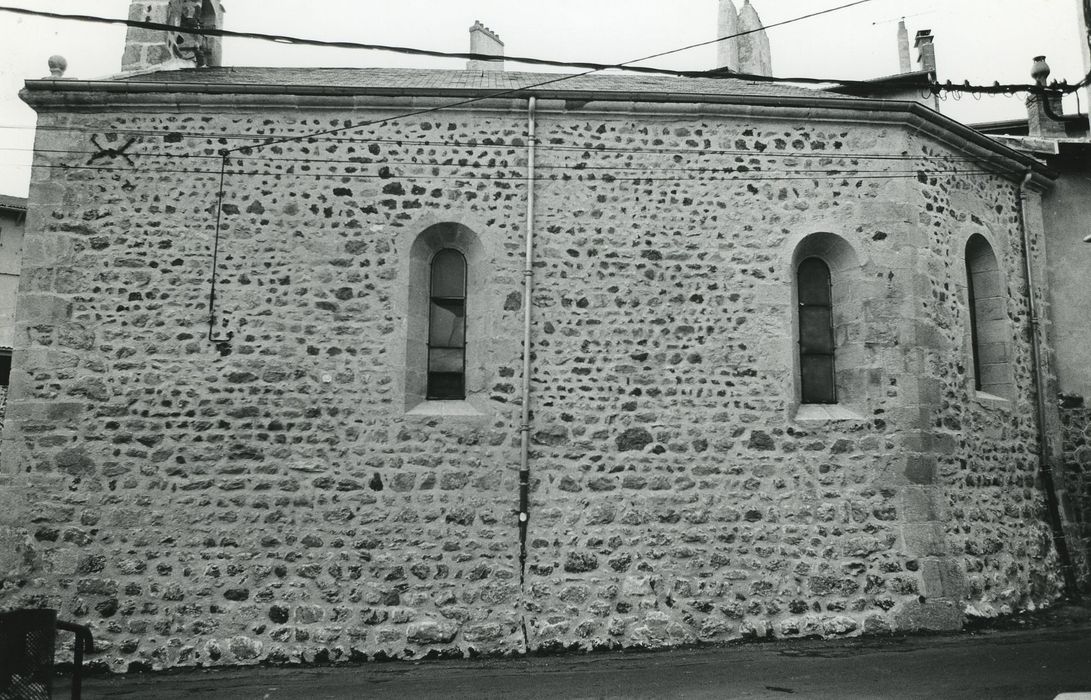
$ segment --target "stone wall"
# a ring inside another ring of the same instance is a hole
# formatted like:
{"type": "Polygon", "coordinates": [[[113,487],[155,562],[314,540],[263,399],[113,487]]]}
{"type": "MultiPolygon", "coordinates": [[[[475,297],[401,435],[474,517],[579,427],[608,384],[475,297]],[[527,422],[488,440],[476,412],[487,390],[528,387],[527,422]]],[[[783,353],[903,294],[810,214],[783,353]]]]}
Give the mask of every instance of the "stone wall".
{"type": "Polygon", "coordinates": [[[48,605],[93,626],[109,668],[516,652],[531,649],[651,646],[726,639],[957,627],[968,609],[1028,607],[1056,598],[1058,583],[1033,473],[1034,433],[1012,184],[997,177],[930,174],[946,150],[897,126],[795,122],[727,107],[697,114],[546,106],[539,119],[529,513],[526,570],[521,570],[517,520],[526,128],[523,104],[425,115],[318,143],[293,141],[231,159],[218,212],[219,149],[247,138],[304,134],[370,120],[376,112],[202,109],[200,116],[122,110],[42,115],[43,132],[35,175],[19,307],[18,356],[3,449],[4,605],[48,605]],[[471,341],[466,405],[405,404],[412,243],[423,230],[446,221],[464,225],[482,242],[483,271],[471,279],[469,299],[487,318],[471,341]],[[958,248],[973,227],[987,231],[1007,272],[1018,394],[1006,405],[972,395],[958,248]],[[838,407],[798,406],[792,261],[799,250],[831,251],[845,247],[843,317],[838,323],[838,407]],[[140,139],[105,170],[62,169],[85,161],[90,136],[121,143],[135,132],[140,139]],[[209,342],[209,293],[219,217],[213,340],[209,342]],[[903,153],[921,157],[919,166],[867,156],[903,153]]]}
{"type": "MultiPolygon", "coordinates": [[[[1091,408],[1086,405],[1084,397],[1073,395],[1061,396],[1061,415],[1064,461],[1064,486],[1067,497],[1067,505],[1074,521],[1073,525],[1078,541],[1069,544],[1084,560],[1091,559],[1091,408]]],[[[1083,583],[1085,591],[1089,581],[1085,576],[1083,583]]]]}
{"type": "MultiPolygon", "coordinates": [[[[1017,185],[997,176],[980,175],[973,177],[946,176],[919,178],[918,193],[927,248],[928,281],[921,309],[926,334],[935,334],[924,363],[937,398],[928,421],[927,435],[934,447],[937,509],[945,531],[932,545],[952,556],[938,576],[940,588],[968,601],[970,614],[991,616],[1037,605],[1057,594],[1062,585],[1048,522],[1043,487],[1038,480],[1038,433],[1034,370],[1029,339],[1031,334],[1017,185]],[[1007,320],[1008,360],[1014,394],[997,397],[974,389],[965,270],[965,252],[968,239],[975,234],[985,237],[998,260],[1007,320]]],[[[923,142],[919,150],[934,157],[944,153],[923,142]]],[[[940,169],[950,172],[966,168],[956,160],[940,169]]],[[[1029,254],[1037,260],[1042,252],[1034,248],[1029,254]]],[[[1034,217],[1027,216],[1027,225],[1034,227],[1034,217]]]]}

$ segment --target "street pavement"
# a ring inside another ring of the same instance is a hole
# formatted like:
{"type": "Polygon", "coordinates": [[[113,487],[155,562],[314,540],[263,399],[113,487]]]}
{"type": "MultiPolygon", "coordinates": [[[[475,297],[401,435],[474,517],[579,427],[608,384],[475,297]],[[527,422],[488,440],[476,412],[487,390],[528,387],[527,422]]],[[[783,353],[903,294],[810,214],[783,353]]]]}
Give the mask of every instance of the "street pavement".
{"type": "MultiPolygon", "coordinates": [[[[1065,692],[1091,700],[1091,608],[1079,608],[1084,612],[1060,621],[1030,623],[1029,628],[997,629],[936,636],[921,635],[827,641],[815,640],[778,641],[656,652],[621,652],[446,661],[393,662],[315,667],[251,667],[239,669],[212,669],[85,678],[83,698],[239,699],[244,700],[393,698],[805,698],[1052,699],[1065,692]]],[[[58,683],[56,698],[67,697],[67,684],[58,683]]]]}

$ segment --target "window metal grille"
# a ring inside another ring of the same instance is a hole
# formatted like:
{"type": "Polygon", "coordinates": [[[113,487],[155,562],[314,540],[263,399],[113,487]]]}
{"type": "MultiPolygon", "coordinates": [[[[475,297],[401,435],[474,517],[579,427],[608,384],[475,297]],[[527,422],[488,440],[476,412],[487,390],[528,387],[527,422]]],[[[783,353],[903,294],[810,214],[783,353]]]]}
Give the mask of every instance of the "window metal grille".
{"type": "Polygon", "coordinates": [[[799,332],[799,359],[801,378],[801,403],[836,403],[835,360],[835,348],[833,326],[831,274],[824,260],[812,257],[802,261],[797,268],[798,320],[799,332]]]}
{"type": "Polygon", "coordinates": [[[427,398],[434,400],[460,400],[465,398],[466,314],[466,260],[462,253],[453,249],[443,249],[436,253],[431,262],[430,273],[427,398]]]}

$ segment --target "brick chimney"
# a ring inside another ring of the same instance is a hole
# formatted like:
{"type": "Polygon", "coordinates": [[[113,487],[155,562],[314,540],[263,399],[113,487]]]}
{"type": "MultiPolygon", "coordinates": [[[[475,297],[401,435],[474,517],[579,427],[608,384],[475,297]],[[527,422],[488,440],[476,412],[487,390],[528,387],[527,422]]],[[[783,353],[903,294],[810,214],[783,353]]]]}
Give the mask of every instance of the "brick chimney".
{"type": "Polygon", "coordinates": [[[469,29],[470,35],[470,52],[473,53],[498,57],[497,59],[487,60],[468,60],[467,65],[467,70],[476,71],[504,71],[504,44],[496,33],[479,21],[475,21],[474,25],[469,29]]]}
{"type": "MultiPolygon", "coordinates": [[[[222,58],[221,39],[217,37],[205,37],[177,32],[128,27],[122,63],[122,73],[155,70],[169,70],[220,65],[222,58]]],[[[195,29],[222,29],[224,10],[219,0],[131,0],[128,19],[195,29]]]]}
{"type": "MultiPolygon", "coordinates": [[[[1028,117],[1028,136],[1051,138],[1065,138],[1066,130],[1064,122],[1052,117],[1059,117],[1063,114],[1062,98],[1060,94],[1039,95],[1030,93],[1026,101],[1028,117]]],[[[1044,87],[1051,71],[1044,56],[1036,56],[1032,67],[1031,76],[1037,85],[1044,87]]]]}
{"type": "Polygon", "coordinates": [[[934,79],[937,75],[937,70],[935,52],[935,48],[933,42],[934,38],[930,30],[925,29],[917,32],[914,45],[918,52],[918,58],[919,70],[931,73],[934,79]]]}

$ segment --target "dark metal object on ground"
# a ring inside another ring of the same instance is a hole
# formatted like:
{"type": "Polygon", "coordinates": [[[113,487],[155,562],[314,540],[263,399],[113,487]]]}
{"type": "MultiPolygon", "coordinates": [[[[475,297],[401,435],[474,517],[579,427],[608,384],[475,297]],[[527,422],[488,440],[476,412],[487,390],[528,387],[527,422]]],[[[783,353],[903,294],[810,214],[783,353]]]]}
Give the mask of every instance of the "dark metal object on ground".
{"type": "Polygon", "coordinates": [[[90,629],[82,625],[57,620],[55,609],[25,609],[0,613],[0,700],[47,700],[52,697],[53,666],[57,630],[71,631],[76,635],[73,658],[72,699],[79,700],[81,695],[81,678],[83,654],[94,650],[90,629]]]}

